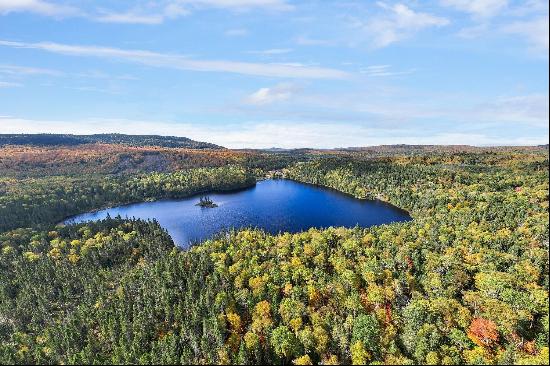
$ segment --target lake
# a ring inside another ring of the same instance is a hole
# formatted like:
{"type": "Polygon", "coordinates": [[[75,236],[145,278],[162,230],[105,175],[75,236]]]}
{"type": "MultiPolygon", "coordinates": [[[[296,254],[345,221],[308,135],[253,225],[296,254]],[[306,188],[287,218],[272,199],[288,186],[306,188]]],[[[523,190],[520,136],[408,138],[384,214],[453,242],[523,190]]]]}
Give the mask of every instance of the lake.
{"type": "Polygon", "coordinates": [[[377,200],[363,200],[329,189],[284,179],[259,181],[254,187],[234,192],[214,193],[208,195],[219,207],[211,208],[202,208],[197,205],[200,195],[182,199],[164,200],[124,205],[70,217],[65,223],[75,223],[103,219],[108,215],[144,219],[156,219],[169,233],[178,246],[187,247],[191,244],[210,238],[218,232],[232,228],[257,227],[275,234],[281,232],[300,232],[313,227],[322,228],[343,226],[348,227],[360,226],[364,227],[411,220],[408,213],[396,207],[377,200]]]}

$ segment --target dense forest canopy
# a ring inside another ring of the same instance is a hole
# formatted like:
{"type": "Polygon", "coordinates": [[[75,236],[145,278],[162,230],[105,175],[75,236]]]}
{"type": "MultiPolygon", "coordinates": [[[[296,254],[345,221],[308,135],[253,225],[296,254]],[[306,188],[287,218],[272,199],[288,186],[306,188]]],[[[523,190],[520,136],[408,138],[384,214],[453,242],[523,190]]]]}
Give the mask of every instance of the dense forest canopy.
{"type": "MultiPolygon", "coordinates": [[[[131,170],[112,170],[117,163],[103,159],[83,145],[84,154],[74,147],[75,160],[60,152],[67,147],[3,147],[0,163],[0,363],[168,363],[387,364],[548,364],[548,289],[549,283],[548,148],[426,148],[337,151],[306,151],[277,153],[227,150],[199,156],[190,154],[168,169],[145,169],[137,163],[131,170]],[[98,222],[63,226],[55,225],[65,216],[118,203],[186,196],[195,193],[249,186],[275,168],[287,178],[337,189],[361,198],[379,198],[410,211],[414,221],[373,227],[312,229],[304,233],[272,235],[253,228],[223,234],[185,251],[176,248],[167,233],[155,222],[111,218],[98,222]],[[49,151],[46,164],[37,151],[49,151]],[[22,148],[32,149],[30,156],[16,152],[22,148]],[[25,164],[29,174],[11,164],[25,164]],[[65,171],[56,160],[67,159],[65,171]],[[77,176],[78,167],[88,173],[77,176]]],[[[161,154],[175,158],[184,151],[166,148],[161,154]]],[[[130,165],[144,151],[132,146],[130,165]]]]}
{"type": "Polygon", "coordinates": [[[0,134],[0,146],[11,145],[50,146],[58,146],[65,145],[72,146],[93,143],[122,144],[132,146],[150,146],[190,148],[197,149],[222,149],[222,147],[211,143],[195,141],[185,137],[148,135],[133,135],[115,134],[101,134],[83,135],[61,134],[0,134]]]}
{"type": "Polygon", "coordinates": [[[202,150],[182,148],[147,147],[139,147],[109,144],[87,144],[76,146],[42,147],[17,145],[0,148],[0,177],[42,177],[56,175],[70,176],[93,175],[122,175],[157,172],[175,172],[192,168],[203,167],[217,167],[235,164],[241,165],[251,169],[270,170],[280,169],[292,162],[307,158],[305,154],[267,153],[256,151],[212,150],[202,150]]]}

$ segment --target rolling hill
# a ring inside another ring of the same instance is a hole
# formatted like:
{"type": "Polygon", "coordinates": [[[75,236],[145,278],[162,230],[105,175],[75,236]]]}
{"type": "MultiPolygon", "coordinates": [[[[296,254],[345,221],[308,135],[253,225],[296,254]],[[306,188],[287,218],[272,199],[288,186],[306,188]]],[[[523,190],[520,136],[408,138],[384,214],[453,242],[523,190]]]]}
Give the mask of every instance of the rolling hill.
{"type": "Polygon", "coordinates": [[[46,146],[70,146],[94,143],[121,144],[131,146],[153,146],[179,148],[204,149],[223,149],[225,148],[211,143],[195,141],[185,137],[149,135],[130,135],[113,133],[112,134],[74,135],[70,134],[0,134],[0,146],[13,145],[46,146]]]}

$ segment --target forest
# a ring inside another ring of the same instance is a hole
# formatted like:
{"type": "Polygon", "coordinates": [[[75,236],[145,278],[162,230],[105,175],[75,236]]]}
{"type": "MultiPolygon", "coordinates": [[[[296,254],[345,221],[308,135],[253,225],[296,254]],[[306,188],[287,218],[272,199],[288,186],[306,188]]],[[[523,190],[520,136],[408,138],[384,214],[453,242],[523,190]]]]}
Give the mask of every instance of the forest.
{"type": "Polygon", "coordinates": [[[108,158],[100,154],[96,145],[34,146],[11,144],[0,149],[0,364],[10,364],[350,364],[549,364],[549,290],[548,148],[391,147],[326,151],[270,152],[221,150],[204,151],[162,146],[152,147],[106,144],[114,153],[108,158]],[[157,222],[108,218],[102,221],[59,226],[67,216],[117,204],[186,196],[251,186],[275,169],[287,179],[328,187],[362,198],[383,200],[409,211],[413,221],[370,227],[311,229],[302,233],[272,235],[253,228],[221,234],[185,251],[175,246],[168,234],[157,222]],[[142,164],[146,154],[158,154],[167,164],[142,164]]]}
{"type": "Polygon", "coordinates": [[[267,153],[259,151],[241,150],[203,150],[184,148],[168,148],[156,146],[131,146],[123,144],[108,144],[99,143],[74,146],[69,145],[57,146],[37,146],[15,145],[0,147],[0,177],[5,178],[10,177],[22,179],[27,178],[53,176],[64,176],[79,177],[83,175],[108,176],[134,175],[142,173],[167,173],[202,167],[219,167],[229,165],[240,165],[252,170],[257,170],[257,174],[261,175],[263,171],[281,169],[291,163],[301,160],[307,160],[309,156],[315,155],[302,152],[284,153],[267,153]]]}
{"type": "Polygon", "coordinates": [[[148,146],[173,147],[200,149],[223,149],[222,147],[211,143],[195,141],[185,137],[146,135],[129,135],[112,133],[114,134],[76,135],[68,134],[0,134],[0,146],[15,145],[44,146],[70,146],[93,143],[118,144],[123,144],[131,146],[148,146]]]}

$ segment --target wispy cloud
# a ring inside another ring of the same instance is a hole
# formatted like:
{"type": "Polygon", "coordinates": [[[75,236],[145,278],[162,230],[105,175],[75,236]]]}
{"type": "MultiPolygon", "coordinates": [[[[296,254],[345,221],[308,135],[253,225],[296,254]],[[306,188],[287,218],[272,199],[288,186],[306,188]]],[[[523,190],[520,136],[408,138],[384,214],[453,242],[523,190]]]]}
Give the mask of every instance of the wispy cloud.
{"type": "Polygon", "coordinates": [[[447,95],[431,94],[415,95],[414,91],[393,91],[375,87],[374,83],[368,83],[372,85],[363,91],[331,93],[321,93],[306,89],[298,88],[288,91],[283,88],[279,93],[269,88],[263,88],[254,93],[258,103],[249,103],[259,107],[226,110],[222,113],[239,113],[244,116],[265,119],[276,118],[281,120],[300,119],[305,122],[337,121],[344,123],[360,123],[368,121],[371,126],[391,128],[399,128],[403,126],[420,126],[421,131],[429,127],[448,131],[457,128],[461,131],[476,129],[484,129],[488,126],[496,131],[513,131],[511,135],[531,129],[538,129],[548,134],[548,94],[537,94],[515,95],[493,98],[481,96],[469,99],[452,94],[447,95]],[[272,95],[276,101],[284,101],[284,103],[267,103],[272,95]],[[462,101],[459,104],[449,102],[458,98],[462,101]]]}
{"type": "Polygon", "coordinates": [[[55,4],[56,3],[39,0],[0,0],[0,14],[7,14],[15,12],[28,12],[48,16],[62,17],[65,16],[76,15],[80,12],[75,8],[70,6],[55,4]]]}
{"type": "Polygon", "coordinates": [[[72,87],[67,87],[67,89],[75,90],[81,92],[85,92],[98,93],[114,95],[122,95],[123,93],[117,88],[113,86],[104,88],[91,86],[76,86],[72,87]]]}
{"type": "Polygon", "coordinates": [[[153,25],[160,24],[169,19],[174,19],[188,15],[195,11],[211,9],[221,9],[233,11],[248,11],[256,9],[260,9],[270,11],[288,11],[295,8],[285,0],[168,0],[170,1],[150,2],[138,2],[136,8],[121,12],[105,11],[101,14],[97,16],[91,16],[91,18],[99,22],[114,23],[139,24],[153,25]]]}
{"type": "Polygon", "coordinates": [[[225,35],[231,37],[240,37],[248,35],[248,30],[243,28],[236,28],[234,29],[229,29],[224,32],[225,35]]]}
{"type": "Polygon", "coordinates": [[[457,33],[459,37],[470,39],[491,36],[514,36],[523,38],[528,46],[530,53],[547,58],[549,46],[548,35],[549,31],[548,20],[548,2],[544,0],[530,0],[518,2],[514,2],[507,0],[441,0],[440,5],[470,14],[474,22],[473,25],[465,26],[457,33]]]}
{"type": "Polygon", "coordinates": [[[299,36],[295,38],[295,43],[299,45],[308,46],[325,46],[333,44],[333,42],[329,40],[325,39],[316,38],[312,38],[308,36],[299,36]]]}
{"type": "Polygon", "coordinates": [[[464,27],[458,31],[457,35],[461,38],[468,39],[474,39],[479,37],[488,32],[490,28],[488,23],[485,22],[471,26],[464,27]]]}
{"type": "Polygon", "coordinates": [[[188,15],[195,11],[213,9],[221,9],[242,12],[256,9],[269,11],[282,12],[293,10],[294,6],[286,0],[166,0],[154,2],[146,1],[136,1],[133,8],[122,11],[107,10],[99,8],[84,11],[73,6],[58,4],[51,1],[37,0],[0,0],[0,15],[18,12],[26,12],[38,14],[45,16],[58,17],[81,16],[96,21],[106,23],[137,24],[153,25],[160,24],[169,19],[174,19],[188,15]]]}
{"type": "Polygon", "coordinates": [[[391,69],[391,65],[372,65],[360,69],[360,73],[364,74],[370,77],[383,77],[390,76],[405,75],[410,74],[414,72],[414,70],[400,71],[394,71],[391,69]]]}
{"type": "Polygon", "coordinates": [[[175,0],[170,2],[183,6],[187,6],[195,8],[202,8],[206,7],[215,8],[229,9],[246,10],[258,8],[267,10],[278,11],[286,11],[293,10],[294,6],[290,4],[287,0],[175,0]]]}
{"type": "Polygon", "coordinates": [[[441,0],[440,4],[471,15],[473,20],[473,25],[463,27],[458,33],[459,37],[470,39],[486,36],[515,36],[524,39],[531,54],[548,58],[548,1],[542,0],[533,0],[514,2],[507,0],[441,0]]]}
{"type": "Polygon", "coordinates": [[[157,3],[151,2],[143,4],[138,3],[134,7],[128,10],[120,12],[116,12],[111,10],[100,9],[98,15],[93,15],[89,16],[92,20],[105,23],[135,24],[150,25],[155,25],[160,24],[169,19],[174,19],[191,14],[190,10],[186,8],[178,1],[171,1],[166,3],[162,2],[157,3]]]}
{"type": "Polygon", "coordinates": [[[502,97],[492,101],[481,104],[473,108],[470,112],[471,116],[480,121],[499,123],[507,123],[524,124],[539,127],[548,127],[549,119],[549,103],[547,94],[533,94],[526,95],[502,97]]]}
{"type": "Polygon", "coordinates": [[[91,70],[87,71],[75,73],[64,74],[72,77],[92,79],[117,80],[138,80],[139,78],[129,74],[124,74],[118,75],[107,73],[97,70],[91,70]]]}
{"type": "Polygon", "coordinates": [[[548,16],[543,16],[536,19],[517,21],[511,23],[501,28],[501,31],[507,34],[519,36],[525,39],[529,45],[530,49],[537,54],[541,54],[545,57],[548,57],[549,45],[549,20],[548,16]]]}
{"type": "Polygon", "coordinates": [[[245,100],[245,103],[255,105],[264,105],[287,100],[291,98],[298,89],[294,84],[288,83],[282,83],[273,87],[267,88],[269,87],[261,88],[247,97],[245,100]]]}
{"type": "Polygon", "coordinates": [[[292,49],[288,48],[273,48],[275,49],[271,49],[252,51],[248,51],[248,53],[253,54],[261,55],[264,56],[268,56],[286,54],[292,51],[292,49]]]}
{"type": "Polygon", "coordinates": [[[63,75],[63,72],[56,70],[41,68],[23,66],[15,65],[4,64],[0,64],[0,73],[4,74],[15,75],[47,75],[56,76],[63,75]]]}
{"type": "Polygon", "coordinates": [[[508,5],[508,0],[440,0],[441,5],[453,8],[460,11],[465,12],[477,18],[488,18],[494,16],[498,14],[505,9],[508,5]]]}
{"type": "Polygon", "coordinates": [[[69,77],[67,78],[91,79],[116,80],[137,80],[138,78],[129,74],[114,75],[97,70],[91,70],[79,72],[69,72],[52,69],[18,65],[6,64],[0,64],[0,73],[8,77],[19,79],[23,77],[30,76],[69,77]]]}
{"type": "Polygon", "coordinates": [[[387,144],[446,144],[495,145],[532,145],[548,143],[548,136],[525,136],[503,137],[489,133],[431,132],[408,128],[393,129],[373,128],[365,124],[351,123],[306,123],[299,121],[248,122],[237,125],[207,126],[192,123],[159,121],[112,119],[90,119],[74,121],[44,120],[34,120],[11,117],[0,117],[0,133],[71,133],[84,134],[117,132],[132,134],[137,133],[183,136],[202,141],[208,141],[231,148],[267,148],[275,146],[286,148],[308,147],[317,148],[331,148],[355,146],[369,146],[387,144]]]}
{"type": "Polygon", "coordinates": [[[175,54],[160,53],[142,50],[131,50],[108,47],[71,45],[47,42],[29,43],[0,40],[0,46],[25,49],[32,49],[73,56],[81,56],[111,59],[143,64],[148,66],[169,68],[182,70],[212,72],[226,72],[257,76],[289,78],[334,79],[348,78],[348,73],[337,69],[309,66],[266,63],[256,63],[220,60],[199,60],[175,54]]]}
{"type": "Polygon", "coordinates": [[[21,87],[22,85],[21,83],[9,82],[4,81],[0,81],[0,88],[6,88],[21,87]]]}
{"type": "Polygon", "coordinates": [[[375,48],[381,48],[410,37],[415,33],[428,28],[447,26],[450,22],[447,18],[441,17],[427,13],[415,11],[404,4],[389,5],[383,2],[376,3],[384,12],[372,16],[365,21],[355,19],[355,27],[366,33],[370,40],[371,45],[375,48]]]}
{"type": "Polygon", "coordinates": [[[107,23],[135,24],[143,24],[150,25],[161,24],[165,19],[164,15],[158,14],[142,14],[131,12],[127,12],[123,13],[107,13],[103,15],[96,16],[94,19],[97,21],[107,23]]]}
{"type": "Polygon", "coordinates": [[[512,2],[509,6],[507,11],[508,15],[518,17],[527,16],[535,14],[541,14],[548,13],[549,7],[549,2],[546,0],[526,0],[519,2],[512,2]]]}

